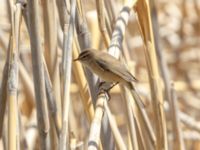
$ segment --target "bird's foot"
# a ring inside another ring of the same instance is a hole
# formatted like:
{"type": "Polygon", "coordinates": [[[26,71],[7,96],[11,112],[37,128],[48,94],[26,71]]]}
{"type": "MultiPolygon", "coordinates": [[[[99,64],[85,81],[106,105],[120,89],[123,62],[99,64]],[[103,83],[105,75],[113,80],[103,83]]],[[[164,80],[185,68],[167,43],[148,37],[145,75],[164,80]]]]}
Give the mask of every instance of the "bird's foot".
{"type": "Polygon", "coordinates": [[[112,84],[104,82],[100,82],[99,85],[98,95],[104,93],[106,94],[108,101],[112,98],[111,97],[109,93],[110,90],[120,82],[117,82],[112,84]]]}
{"type": "Polygon", "coordinates": [[[108,83],[103,81],[104,82],[100,82],[98,86],[98,95],[99,95],[104,93],[106,97],[107,100],[109,101],[111,97],[110,96],[108,88],[109,89],[107,86],[108,86],[108,83]]]}

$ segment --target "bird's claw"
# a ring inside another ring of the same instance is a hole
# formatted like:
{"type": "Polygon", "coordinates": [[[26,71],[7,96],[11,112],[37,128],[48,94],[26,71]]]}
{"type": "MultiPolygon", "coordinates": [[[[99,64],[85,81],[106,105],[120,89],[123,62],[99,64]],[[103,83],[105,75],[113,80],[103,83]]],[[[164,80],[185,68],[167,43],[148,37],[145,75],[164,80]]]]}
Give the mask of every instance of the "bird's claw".
{"type": "Polygon", "coordinates": [[[98,95],[103,94],[105,94],[107,100],[109,101],[111,98],[111,97],[108,90],[104,89],[100,89],[98,93],[98,95]]]}
{"type": "Polygon", "coordinates": [[[112,98],[111,97],[109,93],[109,92],[112,88],[118,84],[118,82],[114,83],[111,85],[109,86],[111,87],[106,87],[106,82],[100,82],[98,87],[99,89],[98,95],[104,93],[106,94],[108,101],[112,98]]]}

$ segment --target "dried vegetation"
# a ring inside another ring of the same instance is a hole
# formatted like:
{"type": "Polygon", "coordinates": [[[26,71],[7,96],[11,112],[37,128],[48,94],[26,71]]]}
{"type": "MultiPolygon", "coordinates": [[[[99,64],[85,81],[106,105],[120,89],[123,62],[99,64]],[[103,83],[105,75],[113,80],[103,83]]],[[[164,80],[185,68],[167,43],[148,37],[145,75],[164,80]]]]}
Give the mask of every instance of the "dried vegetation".
{"type": "Polygon", "coordinates": [[[199,114],[200,108],[200,32],[200,3],[196,0],[176,0],[172,1],[162,0],[129,0],[125,1],[113,0],[58,0],[54,1],[42,0],[2,0],[0,16],[0,103],[0,149],[10,150],[25,149],[32,150],[43,149],[61,150],[72,149],[85,149],[94,150],[98,149],[109,150],[118,149],[151,150],[180,150],[189,149],[196,150],[200,149],[200,118],[199,114]],[[99,79],[79,63],[73,61],[81,51],[87,48],[93,48],[106,51],[127,65],[131,72],[135,75],[139,82],[135,84],[136,92],[132,93],[122,86],[115,86],[111,91],[111,98],[110,102],[106,93],[98,94],[99,79]],[[145,103],[144,107],[137,103],[140,99],[145,103]]]}

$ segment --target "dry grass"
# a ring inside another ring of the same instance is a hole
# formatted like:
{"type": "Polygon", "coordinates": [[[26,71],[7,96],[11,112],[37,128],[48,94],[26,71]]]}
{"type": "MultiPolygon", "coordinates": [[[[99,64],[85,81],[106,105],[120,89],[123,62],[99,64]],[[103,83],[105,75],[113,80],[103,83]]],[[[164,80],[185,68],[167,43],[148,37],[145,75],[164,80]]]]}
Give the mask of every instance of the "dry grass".
{"type": "Polygon", "coordinates": [[[0,14],[1,21],[0,26],[0,68],[1,72],[0,77],[0,149],[26,149],[31,150],[44,149],[87,149],[94,150],[101,149],[110,150],[114,149],[155,150],[178,150],[191,149],[196,150],[200,149],[200,125],[199,120],[200,100],[200,69],[199,64],[200,56],[199,47],[200,23],[198,18],[200,14],[200,4],[196,1],[176,0],[172,2],[165,1],[143,0],[128,1],[100,0],[80,0],[68,1],[60,0],[54,1],[40,0],[15,0],[3,1],[0,7],[4,10],[0,14]],[[109,102],[107,93],[98,94],[98,86],[100,81],[97,76],[93,74],[79,63],[73,61],[82,50],[93,47],[99,50],[106,50],[125,64],[140,82],[134,84],[136,90],[132,92],[122,86],[116,86],[110,91],[111,99],[109,102]],[[143,107],[140,101],[144,103],[143,107]]]}

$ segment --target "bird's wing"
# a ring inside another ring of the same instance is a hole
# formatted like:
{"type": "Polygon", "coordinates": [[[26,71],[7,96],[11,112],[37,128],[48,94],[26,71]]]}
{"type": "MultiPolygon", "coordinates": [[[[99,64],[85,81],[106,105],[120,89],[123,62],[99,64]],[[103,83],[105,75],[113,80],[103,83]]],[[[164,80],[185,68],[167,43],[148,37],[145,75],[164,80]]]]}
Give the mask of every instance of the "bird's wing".
{"type": "Polygon", "coordinates": [[[136,82],[137,80],[128,70],[124,64],[123,64],[118,60],[114,57],[108,54],[104,54],[106,55],[102,55],[99,59],[100,60],[96,60],[96,63],[99,64],[104,71],[110,71],[116,74],[121,77],[125,80],[129,82],[133,82],[132,81],[136,82]],[[109,64],[112,63],[111,65],[106,65],[109,64]],[[104,57],[104,59],[101,58],[104,57]],[[108,59],[109,61],[109,62],[107,61],[108,59]],[[106,60],[105,58],[106,56],[106,60]]]}

